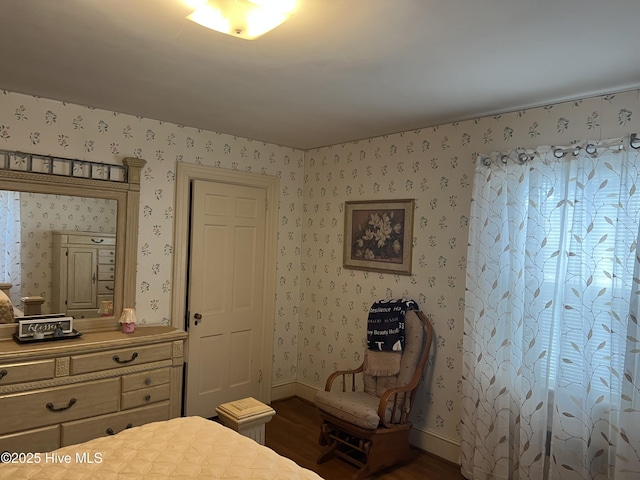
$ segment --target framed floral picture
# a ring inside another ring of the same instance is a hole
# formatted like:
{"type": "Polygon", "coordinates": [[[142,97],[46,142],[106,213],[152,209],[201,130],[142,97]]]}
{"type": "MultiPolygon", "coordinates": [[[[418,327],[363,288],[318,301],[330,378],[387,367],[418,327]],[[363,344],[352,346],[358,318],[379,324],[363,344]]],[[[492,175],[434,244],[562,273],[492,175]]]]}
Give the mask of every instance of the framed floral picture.
{"type": "Polygon", "coordinates": [[[345,268],[366,270],[403,275],[411,275],[412,263],[412,251],[414,199],[396,200],[350,201],[345,202],[345,227],[343,264],[345,268]]]}

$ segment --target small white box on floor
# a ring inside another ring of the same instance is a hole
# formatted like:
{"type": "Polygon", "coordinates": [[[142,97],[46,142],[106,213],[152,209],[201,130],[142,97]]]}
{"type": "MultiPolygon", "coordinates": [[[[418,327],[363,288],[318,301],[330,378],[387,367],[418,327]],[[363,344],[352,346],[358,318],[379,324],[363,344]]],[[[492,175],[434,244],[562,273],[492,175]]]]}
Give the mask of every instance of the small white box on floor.
{"type": "Polygon", "coordinates": [[[224,425],[254,440],[263,446],[265,442],[265,424],[270,421],[272,417],[276,412],[269,406],[251,397],[219,405],[216,409],[220,420],[224,425]]]}

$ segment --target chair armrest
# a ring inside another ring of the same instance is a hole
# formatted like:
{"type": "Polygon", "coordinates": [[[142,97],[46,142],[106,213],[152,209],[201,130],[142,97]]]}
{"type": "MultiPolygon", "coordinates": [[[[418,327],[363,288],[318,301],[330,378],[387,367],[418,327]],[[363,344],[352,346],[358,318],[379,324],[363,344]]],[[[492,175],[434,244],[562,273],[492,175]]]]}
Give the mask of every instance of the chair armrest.
{"type": "Polygon", "coordinates": [[[411,394],[415,387],[409,384],[403,387],[399,387],[387,389],[380,398],[378,409],[378,415],[382,424],[386,427],[390,428],[394,425],[405,423],[410,412],[411,406],[411,394]],[[391,417],[389,421],[386,420],[386,411],[391,410],[391,417]]]}
{"type": "Polygon", "coordinates": [[[364,368],[364,363],[355,369],[347,370],[336,371],[331,374],[328,378],[325,385],[325,391],[331,391],[332,385],[335,379],[342,376],[342,391],[345,392],[346,390],[346,381],[349,375],[351,378],[351,391],[355,391],[355,379],[357,374],[363,372],[364,368]]]}

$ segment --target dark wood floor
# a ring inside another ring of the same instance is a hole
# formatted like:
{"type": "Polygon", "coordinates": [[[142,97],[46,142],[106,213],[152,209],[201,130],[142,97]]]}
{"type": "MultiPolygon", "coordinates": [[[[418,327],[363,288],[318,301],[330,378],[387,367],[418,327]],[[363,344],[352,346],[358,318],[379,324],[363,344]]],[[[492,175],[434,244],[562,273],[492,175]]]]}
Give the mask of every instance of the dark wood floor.
{"type": "MultiPolygon", "coordinates": [[[[293,460],[300,465],[314,471],[327,480],[349,480],[357,468],[342,460],[337,458],[317,466],[316,459],[320,454],[321,448],[318,443],[319,433],[319,417],[315,407],[308,402],[298,398],[273,401],[271,406],[277,413],[265,427],[266,445],[280,454],[293,460]]],[[[420,452],[419,456],[412,462],[376,474],[370,479],[407,480],[464,480],[458,466],[424,452],[420,452]]]]}

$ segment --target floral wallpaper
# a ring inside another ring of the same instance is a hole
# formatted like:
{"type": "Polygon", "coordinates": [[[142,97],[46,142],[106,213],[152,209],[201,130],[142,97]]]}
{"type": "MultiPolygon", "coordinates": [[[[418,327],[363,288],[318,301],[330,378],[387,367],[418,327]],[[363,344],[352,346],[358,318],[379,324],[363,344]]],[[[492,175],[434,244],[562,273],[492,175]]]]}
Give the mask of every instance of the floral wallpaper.
{"type": "Polygon", "coordinates": [[[467,244],[474,160],[477,154],[543,145],[569,145],[576,140],[610,138],[640,131],[640,91],[620,93],[487,117],[321,148],[307,152],[305,157],[300,309],[298,353],[298,381],[321,389],[329,373],[337,368],[356,366],[362,358],[368,309],[375,299],[409,297],[417,301],[434,325],[435,342],[417,397],[414,420],[417,427],[453,444],[459,444],[461,361],[467,244]],[[342,264],[344,225],[344,201],[415,198],[413,269],[411,277],[345,269],[342,264]]]}
{"type": "MultiPolygon", "coordinates": [[[[276,305],[277,313],[274,336],[273,384],[292,382],[296,377],[297,328],[301,242],[304,151],[134,116],[4,91],[0,91],[0,149],[11,150],[121,165],[124,157],[144,158],[147,162],[142,173],[136,306],[139,322],[169,324],[171,316],[174,183],[177,162],[187,162],[219,168],[280,177],[280,213],[278,237],[278,280],[276,305]]],[[[41,271],[26,273],[38,279],[40,292],[44,281],[41,271]]]]}
{"type": "Polygon", "coordinates": [[[304,151],[133,116],[8,92],[0,93],[0,148],[114,163],[130,156],[148,160],[143,172],[141,193],[137,309],[143,323],[169,323],[172,263],[174,178],[176,162],[187,162],[280,177],[280,192],[276,313],[274,337],[273,386],[296,382],[314,388],[322,388],[329,373],[338,367],[352,366],[361,360],[368,308],[376,299],[410,297],[417,301],[434,325],[435,342],[417,397],[414,419],[417,428],[456,445],[459,441],[462,332],[469,211],[475,155],[520,147],[531,148],[541,145],[567,145],[579,139],[609,138],[640,131],[640,92],[636,90],[476,119],[304,151]],[[345,200],[398,199],[415,198],[412,276],[403,276],[359,271],[342,268],[345,200]]]}
{"type": "Polygon", "coordinates": [[[51,305],[53,282],[57,280],[52,277],[52,266],[53,256],[51,232],[57,230],[70,230],[109,233],[115,233],[116,225],[116,202],[112,200],[29,193],[21,193],[20,200],[21,234],[20,239],[21,283],[20,296],[37,295],[46,299],[42,307],[42,313],[59,313],[51,311],[51,305]]]}

